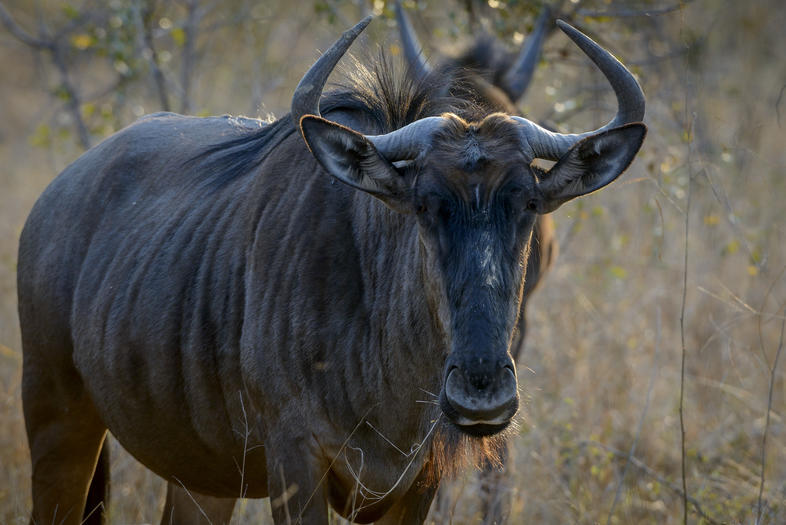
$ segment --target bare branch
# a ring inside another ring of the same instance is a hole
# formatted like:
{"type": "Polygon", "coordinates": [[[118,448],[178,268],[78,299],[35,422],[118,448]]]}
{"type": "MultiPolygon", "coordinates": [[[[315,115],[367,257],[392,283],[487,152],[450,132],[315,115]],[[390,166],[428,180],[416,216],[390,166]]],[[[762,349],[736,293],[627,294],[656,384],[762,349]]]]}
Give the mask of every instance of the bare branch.
{"type": "Polygon", "coordinates": [[[629,466],[635,455],[637,446],[650,404],[652,391],[654,386],[658,368],[658,359],[660,351],[661,325],[661,311],[658,307],[656,319],[656,337],[654,350],[654,354],[652,360],[652,370],[649,380],[644,405],[634,440],[629,451],[623,471],[619,481],[613,502],[607,518],[607,525],[611,524],[615,508],[619,500],[624,482],[629,466]]]}
{"type": "Polygon", "coordinates": [[[22,29],[13,19],[2,3],[0,3],[0,20],[7,29],[20,41],[34,49],[41,51],[48,51],[60,76],[60,84],[67,98],[66,106],[73,119],[81,146],[85,149],[89,149],[91,145],[90,135],[80,112],[81,99],[77,90],[70,78],[67,64],[63,55],[64,51],[63,46],[58,44],[56,40],[34,37],[22,29]]]}
{"type": "Polygon", "coordinates": [[[78,93],[76,88],[70,79],[65,59],[63,57],[63,50],[61,46],[53,45],[54,46],[50,49],[53,61],[60,75],[62,88],[67,96],[67,100],[66,105],[74,120],[81,146],[85,149],[91,148],[91,139],[86,125],[82,117],[80,109],[81,105],[81,98],[78,93]]]}
{"type": "Polygon", "coordinates": [[[181,105],[181,112],[186,114],[191,111],[192,103],[191,99],[192,95],[191,91],[193,72],[196,56],[195,43],[198,26],[203,15],[198,12],[198,2],[195,0],[187,0],[185,4],[187,15],[183,26],[184,38],[182,56],[181,83],[182,94],[181,105]]]}
{"type": "MultiPolygon", "coordinates": [[[[686,467],[686,450],[684,408],[685,376],[685,368],[686,358],[685,319],[687,292],[687,282],[689,255],[689,244],[690,208],[692,196],[693,170],[691,162],[692,145],[689,141],[687,162],[689,174],[688,178],[687,199],[685,211],[685,230],[684,253],[683,284],[680,317],[681,357],[679,406],[681,457],[681,472],[683,499],[683,524],[687,525],[688,507],[688,497],[686,467]]],[[[686,122],[686,130],[689,137],[692,130],[692,122],[686,122]]]]}
{"type": "Polygon", "coordinates": [[[602,10],[604,11],[595,11],[587,9],[578,9],[576,13],[580,16],[589,17],[609,17],[620,18],[647,17],[660,15],[680,10],[693,0],[686,0],[679,3],[659,8],[651,9],[631,9],[625,8],[602,10]]]}
{"type": "MultiPolygon", "coordinates": [[[[782,317],[779,341],[772,367],[770,369],[770,376],[768,392],[768,399],[765,424],[762,440],[761,455],[761,464],[759,490],[757,501],[757,516],[755,521],[755,525],[759,525],[761,522],[763,493],[765,482],[766,452],[767,436],[769,431],[772,408],[772,403],[774,386],[776,379],[776,372],[784,341],[784,329],[786,326],[786,316],[782,317]]],[[[763,320],[763,314],[766,303],[775,285],[781,278],[786,270],[786,265],[769,287],[764,297],[757,324],[759,341],[763,355],[764,353],[764,345],[762,328],[763,320]]]]}
{"type": "Polygon", "coordinates": [[[155,0],[140,0],[137,5],[137,16],[140,33],[142,37],[144,49],[146,50],[151,70],[156,86],[160,104],[163,111],[170,111],[169,97],[165,78],[160,66],[159,56],[155,47],[151,23],[155,6],[155,0]]]}
{"type": "Polygon", "coordinates": [[[0,21],[8,30],[12,35],[23,43],[31,47],[38,49],[45,49],[51,51],[54,43],[51,41],[32,36],[28,33],[20,26],[16,22],[1,2],[0,4],[0,21]]]}

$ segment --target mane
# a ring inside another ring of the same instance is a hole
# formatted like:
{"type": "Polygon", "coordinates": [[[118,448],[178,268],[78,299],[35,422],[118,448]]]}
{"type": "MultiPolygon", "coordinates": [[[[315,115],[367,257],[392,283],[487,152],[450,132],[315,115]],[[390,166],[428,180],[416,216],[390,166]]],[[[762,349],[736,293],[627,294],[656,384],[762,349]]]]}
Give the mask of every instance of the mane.
{"type": "MultiPolygon", "coordinates": [[[[383,52],[377,59],[364,61],[370,65],[353,58],[351,67],[343,69],[345,80],[335,85],[335,89],[321,97],[320,112],[328,119],[333,112],[349,113],[359,124],[357,130],[367,134],[378,134],[390,132],[423,118],[448,112],[457,114],[466,120],[478,120],[490,112],[476,103],[472,97],[455,97],[457,81],[455,76],[430,75],[423,80],[415,80],[405,67],[396,67],[383,52]]],[[[198,163],[200,171],[207,174],[204,184],[213,189],[218,189],[243,176],[251,173],[273,152],[280,143],[296,131],[289,113],[275,121],[259,128],[250,128],[238,137],[210,145],[202,152],[185,162],[186,169],[198,163]]]]}
{"type": "Polygon", "coordinates": [[[337,84],[337,90],[328,94],[321,103],[321,109],[324,114],[336,110],[353,110],[362,112],[373,128],[366,132],[387,133],[423,118],[452,112],[467,120],[479,120],[488,113],[471,98],[457,97],[454,88],[459,80],[440,75],[429,75],[418,80],[408,66],[392,62],[383,52],[376,58],[362,61],[352,57],[352,67],[342,70],[346,80],[337,84]]]}

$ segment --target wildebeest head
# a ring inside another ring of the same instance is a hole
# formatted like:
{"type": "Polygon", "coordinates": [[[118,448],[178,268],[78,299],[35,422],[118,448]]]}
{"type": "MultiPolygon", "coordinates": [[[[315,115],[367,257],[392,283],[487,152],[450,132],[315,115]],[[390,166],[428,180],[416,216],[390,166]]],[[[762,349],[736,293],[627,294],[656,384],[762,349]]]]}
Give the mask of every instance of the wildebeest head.
{"type": "Polygon", "coordinates": [[[490,435],[505,429],[518,408],[516,371],[509,349],[521,302],[528,246],[536,215],[550,212],[568,200],[597,190],[613,181],[626,169],[642,144],[647,129],[641,121],[645,103],[640,87],[624,66],[586,36],[561,21],[557,23],[602,70],[617,94],[619,109],[616,117],[601,129],[577,135],[552,133],[524,118],[495,112],[471,123],[452,113],[424,118],[384,135],[365,135],[319,116],[318,102],[328,75],[357,35],[369,24],[369,17],[344,34],[303,77],[293,97],[292,112],[313,155],[330,175],[379,199],[395,211],[415,217],[419,231],[428,300],[444,334],[449,351],[444,366],[440,403],[445,416],[459,428],[470,435],[490,435]],[[549,171],[540,170],[531,163],[538,158],[558,161],[549,171]]]}

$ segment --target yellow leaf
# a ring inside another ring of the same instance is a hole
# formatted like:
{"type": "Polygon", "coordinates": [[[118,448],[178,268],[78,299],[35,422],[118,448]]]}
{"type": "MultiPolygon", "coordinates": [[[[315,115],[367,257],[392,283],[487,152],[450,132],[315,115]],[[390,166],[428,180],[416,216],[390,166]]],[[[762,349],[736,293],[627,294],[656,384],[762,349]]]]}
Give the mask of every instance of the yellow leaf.
{"type": "Polygon", "coordinates": [[[627,271],[623,268],[619,266],[612,266],[609,270],[612,276],[618,279],[625,279],[627,275],[627,271]]]}
{"type": "Polygon", "coordinates": [[[74,47],[80,50],[84,50],[88,48],[93,44],[93,40],[91,36],[82,32],[81,34],[76,34],[71,37],[71,42],[74,47]]]}
{"type": "Polygon", "coordinates": [[[52,135],[51,130],[49,126],[45,124],[40,124],[36,129],[29,139],[31,145],[39,147],[45,147],[51,145],[52,135]]]}
{"type": "Polygon", "coordinates": [[[753,265],[749,265],[747,268],[747,272],[750,276],[754,276],[758,275],[758,269],[757,267],[753,265]]]}
{"type": "Polygon", "coordinates": [[[21,355],[17,352],[6,346],[0,343],[0,356],[9,358],[17,361],[21,361],[21,355]]]}
{"type": "Polygon", "coordinates": [[[705,216],[703,220],[705,225],[710,226],[715,226],[719,224],[720,223],[720,219],[718,215],[716,214],[710,214],[705,216]]]}
{"type": "Polygon", "coordinates": [[[389,51],[393,56],[399,56],[401,52],[401,48],[398,45],[394,44],[390,46],[389,51]]]}
{"type": "Polygon", "coordinates": [[[173,40],[177,45],[182,47],[185,43],[186,39],[186,32],[180,27],[172,29],[171,34],[173,40]]]}

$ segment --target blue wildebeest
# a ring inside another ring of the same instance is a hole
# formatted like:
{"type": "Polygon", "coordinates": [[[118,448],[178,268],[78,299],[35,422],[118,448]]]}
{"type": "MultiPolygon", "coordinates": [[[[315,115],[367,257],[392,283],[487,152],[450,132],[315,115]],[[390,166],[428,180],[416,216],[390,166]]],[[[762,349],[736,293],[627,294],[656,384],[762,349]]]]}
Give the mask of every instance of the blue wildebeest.
{"type": "MultiPolygon", "coordinates": [[[[435,77],[441,80],[432,82],[438,89],[445,90],[453,96],[468,99],[490,112],[503,112],[512,115],[518,114],[517,102],[522,99],[530,84],[540,55],[544,39],[554,26],[550,8],[545,5],[536,21],[532,31],[517,54],[511,53],[495,38],[485,33],[475,37],[473,42],[457,55],[436,60],[433,67],[427,60],[413,27],[400,1],[395,2],[395,13],[404,55],[409,66],[407,72],[419,81],[435,77]]],[[[551,215],[538,215],[535,220],[525,274],[525,282],[519,317],[510,350],[514,362],[518,361],[523,349],[526,332],[528,301],[554,262],[558,249],[551,215]]],[[[506,450],[504,446],[500,451],[500,465],[488,464],[482,466],[480,490],[484,523],[503,523],[509,511],[509,487],[506,486],[504,472],[500,467],[504,467],[506,450]]]]}
{"type": "Polygon", "coordinates": [[[509,350],[521,303],[528,246],[536,217],[613,181],[631,162],[645,137],[643,93],[629,72],[603,49],[565,23],[562,27],[610,79],[620,105],[616,118],[599,130],[575,135],[550,133],[524,118],[485,112],[460,99],[432,98],[433,87],[399,80],[384,67],[357,72],[351,88],[320,99],[325,80],[370,18],[347,31],[305,74],[294,94],[291,114],[267,126],[230,118],[194,118],[162,113],[144,118],[85,153],[53,181],[34,206],[20,239],[18,286],[24,352],[23,401],[32,459],[33,522],[77,524],[103,496],[107,470],[99,459],[108,429],[132,455],[169,482],[164,521],[186,521],[194,517],[180,502],[192,497],[214,524],[229,520],[236,497],[270,497],[275,523],[328,523],[328,505],[356,522],[422,523],[442,473],[456,466],[465,454],[490,454],[519,407],[515,369],[509,350]],[[535,157],[558,160],[548,173],[530,165],[535,157]]]}

